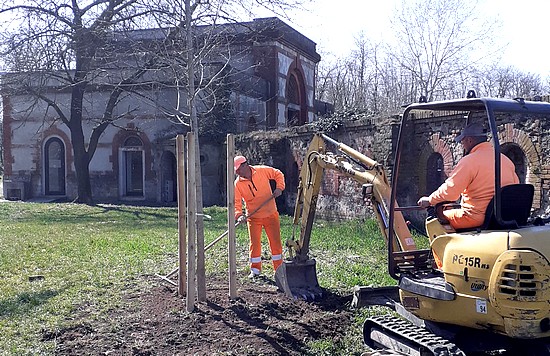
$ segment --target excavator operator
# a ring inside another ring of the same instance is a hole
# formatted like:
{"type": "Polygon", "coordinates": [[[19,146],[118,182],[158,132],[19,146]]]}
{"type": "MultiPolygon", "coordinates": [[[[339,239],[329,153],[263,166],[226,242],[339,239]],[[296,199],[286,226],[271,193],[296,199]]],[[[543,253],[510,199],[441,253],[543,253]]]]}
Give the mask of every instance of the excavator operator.
{"type": "MultiPolygon", "coordinates": [[[[461,133],[455,138],[455,142],[460,142],[464,149],[465,155],[458,163],[444,183],[435,191],[428,196],[421,197],[416,204],[422,207],[427,208],[446,201],[456,201],[461,198],[460,208],[444,210],[443,214],[453,228],[458,229],[474,228],[482,225],[484,221],[486,208],[494,195],[494,179],[495,175],[494,168],[494,149],[491,143],[487,141],[487,136],[483,126],[478,123],[473,123],[466,126],[461,133]]],[[[501,186],[519,183],[514,164],[509,158],[501,153],[501,186]]]]}

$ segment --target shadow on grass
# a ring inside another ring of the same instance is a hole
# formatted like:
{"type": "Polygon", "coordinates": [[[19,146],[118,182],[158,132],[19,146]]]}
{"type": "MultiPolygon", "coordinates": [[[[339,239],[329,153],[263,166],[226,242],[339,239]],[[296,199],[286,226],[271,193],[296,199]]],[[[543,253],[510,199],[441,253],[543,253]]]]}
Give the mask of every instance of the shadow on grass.
{"type": "Polygon", "coordinates": [[[22,315],[30,312],[34,309],[47,302],[49,299],[58,295],[60,291],[54,290],[42,290],[44,291],[32,292],[23,292],[10,299],[0,300],[0,317],[7,317],[17,315],[22,315]]]}
{"type": "MultiPolygon", "coordinates": [[[[21,222],[31,221],[37,223],[51,224],[59,222],[66,225],[109,221],[114,224],[132,224],[137,221],[155,226],[173,227],[177,225],[178,216],[177,207],[155,206],[134,204],[114,204],[102,203],[91,205],[80,204],[48,203],[38,204],[16,203],[11,210],[4,211],[3,214],[8,215],[12,221],[21,222]]],[[[205,216],[203,220],[205,224],[205,229],[213,229],[223,231],[227,224],[226,211],[214,208],[205,208],[205,216]]]]}
{"type": "Polygon", "coordinates": [[[167,211],[175,209],[172,207],[162,207],[165,209],[155,209],[155,207],[136,205],[117,205],[103,204],[99,204],[94,206],[102,209],[102,213],[116,212],[120,213],[134,215],[137,219],[142,219],[145,217],[150,217],[158,219],[173,219],[178,216],[174,213],[167,211]]]}

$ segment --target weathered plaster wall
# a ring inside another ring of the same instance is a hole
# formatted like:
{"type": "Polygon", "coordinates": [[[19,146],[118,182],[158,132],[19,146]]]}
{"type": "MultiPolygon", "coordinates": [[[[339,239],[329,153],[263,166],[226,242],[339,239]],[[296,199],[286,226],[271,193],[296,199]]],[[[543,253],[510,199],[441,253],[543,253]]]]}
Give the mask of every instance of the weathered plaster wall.
{"type": "MultiPolygon", "coordinates": [[[[40,106],[33,107],[33,111],[28,111],[29,103],[33,102],[32,98],[25,96],[13,96],[9,101],[6,97],[3,102],[11,102],[10,111],[4,113],[4,132],[9,141],[5,148],[4,156],[7,161],[5,175],[5,189],[9,189],[12,184],[23,187],[24,195],[23,199],[43,196],[45,192],[44,183],[44,146],[46,141],[54,136],[63,142],[65,151],[66,198],[70,200],[77,197],[76,176],[69,129],[64,124],[49,115],[53,110],[46,110],[40,106]]],[[[99,201],[106,200],[116,200],[122,198],[121,189],[120,164],[121,148],[128,137],[133,136],[139,137],[143,144],[144,162],[144,201],[160,201],[159,181],[154,166],[154,157],[160,157],[165,149],[161,144],[166,136],[174,138],[178,128],[168,120],[157,116],[156,108],[149,106],[142,106],[137,98],[132,99],[126,98],[123,105],[141,108],[140,116],[127,115],[117,121],[117,126],[109,126],[103,134],[89,166],[90,170],[93,196],[99,201]]],[[[98,101],[101,96],[92,94],[87,101],[86,113],[92,117],[100,117],[102,113],[98,101]]],[[[91,120],[83,122],[84,135],[88,137],[95,122],[91,120]]],[[[68,94],[58,95],[60,101],[69,101],[68,94]]]]}
{"type": "Polygon", "coordinates": [[[278,87],[278,127],[287,127],[286,106],[287,108],[287,101],[286,94],[288,78],[290,71],[297,70],[303,78],[305,89],[305,103],[307,107],[307,117],[306,122],[313,122],[314,113],[315,79],[315,73],[316,63],[296,49],[279,43],[278,64],[279,64],[277,85],[278,87]]]}

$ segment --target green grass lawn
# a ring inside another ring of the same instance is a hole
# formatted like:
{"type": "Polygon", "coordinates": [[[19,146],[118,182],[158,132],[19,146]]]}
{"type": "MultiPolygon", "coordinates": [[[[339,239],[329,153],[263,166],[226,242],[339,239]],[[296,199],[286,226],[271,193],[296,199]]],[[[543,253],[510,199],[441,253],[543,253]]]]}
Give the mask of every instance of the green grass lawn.
{"type": "MultiPolygon", "coordinates": [[[[147,287],[142,275],[165,274],[175,268],[177,261],[177,209],[127,206],[121,205],[90,206],[74,204],[42,204],[15,202],[0,203],[0,351],[7,355],[27,355],[52,354],[55,346],[54,341],[42,341],[43,331],[52,332],[70,325],[74,311],[84,312],[92,319],[106,318],[106,312],[121,304],[121,297],[129,291],[147,287]]],[[[316,222],[311,239],[311,256],[316,258],[319,282],[323,287],[349,294],[354,285],[386,285],[396,283],[386,274],[385,247],[376,223],[372,221],[352,221],[344,223],[316,222]]],[[[206,245],[226,230],[226,208],[212,207],[205,210],[213,219],[204,221],[206,245]]],[[[207,274],[227,274],[226,244],[224,240],[207,252],[206,266],[207,274]]],[[[247,274],[248,236],[244,227],[237,227],[238,274],[247,274]]],[[[291,218],[282,216],[283,241],[292,236],[291,218]]],[[[319,340],[317,347],[322,348],[324,340],[319,340]]],[[[274,273],[268,269],[265,274],[274,273]]]]}

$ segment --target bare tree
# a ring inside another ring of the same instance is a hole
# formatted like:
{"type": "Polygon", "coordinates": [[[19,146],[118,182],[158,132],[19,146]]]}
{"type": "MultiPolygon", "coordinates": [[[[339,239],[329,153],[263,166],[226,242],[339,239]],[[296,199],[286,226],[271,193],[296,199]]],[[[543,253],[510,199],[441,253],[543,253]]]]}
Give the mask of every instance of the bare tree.
{"type": "Polygon", "coordinates": [[[355,60],[353,63],[353,73],[350,79],[354,80],[353,86],[356,88],[355,92],[354,107],[359,108],[364,108],[366,102],[368,87],[370,83],[370,76],[371,72],[368,67],[369,55],[369,43],[362,31],[355,39],[356,49],[351,53],[355,60]]]}
{"type": "Polygon", "coordinates": [[[543,84],[539,74],[531,73],[530,72],[524,73],[518,72],[515,78],[512,95],[512,97],[532,98],[539,95],[543,93],[543,84]]]}
{"type": "Polygon", "coordinates": [[[543,81],[540,76],[536,74],[523,72],[512,66],[495,66],[476,69],[473,74],[475,78],[472,82],[471,87],[476,89],[476,91],[479,95],[486,96],[506,98],[514,98],[518,97],[527,98],[533,98],[534,96],[543,94],[546,89],[543,81]]]}
{"type": "Polygon", "coordinates": [[[509,66],[505,67],[492,66],[487,69],[480,71],[479,76],[481,78],[480,82],[483,84],[482,91],[478,91],[483,95],[504,98],[509,96],[512,88],[514,79],[516,76],[514,68],[509,66]]]}
{"type": "MultiPolygon", "coordinates": [[[[494,53],[488,41],[495,26],[492,22],[476,17],[477,1],[466,2],[459,0],[403,0],[392,21],[392,26],[396,36],[395,50],[391,51],[399,65],[409,72],[415,82],[418,89],[415,93],[415,97],[422,95],[429,101],[446,96],[445,83],[456,81],[459,75],[463,75],[482,59],[494,53]],[[483,51],[476,50],[483,47],[483,51]]],[[[411,96],[410,100],[416,99],[411,96]]]]}
{"type": "Polygon", "coordinates": [[[330,95],[332,77],[334,72],[336,68],[331,61],[326,59],[329,55],[321,54],[324,59],[317,67],[316,72],[316,81],[315,85],[316,89],[316,99],[322,101],[330,101],[329,95],[330,95]]]}

